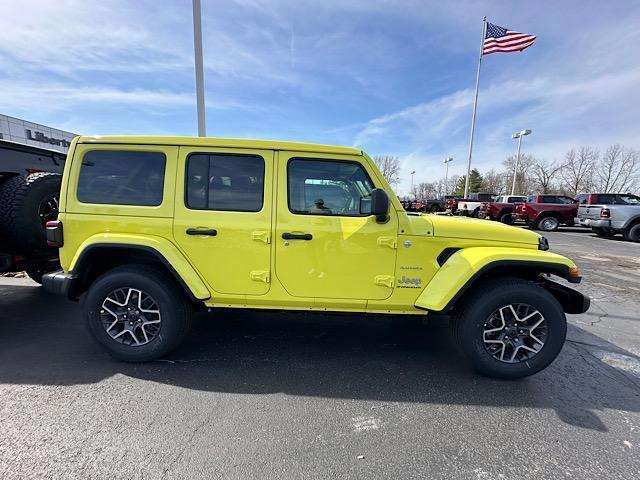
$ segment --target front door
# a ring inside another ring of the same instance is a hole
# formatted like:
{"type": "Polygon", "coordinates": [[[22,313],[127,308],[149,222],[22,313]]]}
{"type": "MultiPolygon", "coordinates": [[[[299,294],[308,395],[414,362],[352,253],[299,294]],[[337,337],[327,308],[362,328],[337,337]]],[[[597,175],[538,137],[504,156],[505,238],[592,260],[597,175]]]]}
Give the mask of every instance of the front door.
{"type": "Polygon", "coordinates": [[[377,222],[375,217],[369,214],[371,192],[376,186],[376,174],[363,158],[340,155],[325,155],[290,152],[278,152],[278,205],[275,240],[277,278],[292,296],[340,299],[386,299],[392,294],[396,255],[398,219],[396,212],[390,210],[388,220],[384,223],[377,222]]]}
{"type": "Polygon", "coordinates": [[[212,149],[180,147],[180,159],[177,180],[173,233],[177,243],[214,292],[226,294],[260,295],[268,292],[271,279],[270,265],[273,159],[273,152],[266,150],[234,149],[220,148],[212,149]]]}

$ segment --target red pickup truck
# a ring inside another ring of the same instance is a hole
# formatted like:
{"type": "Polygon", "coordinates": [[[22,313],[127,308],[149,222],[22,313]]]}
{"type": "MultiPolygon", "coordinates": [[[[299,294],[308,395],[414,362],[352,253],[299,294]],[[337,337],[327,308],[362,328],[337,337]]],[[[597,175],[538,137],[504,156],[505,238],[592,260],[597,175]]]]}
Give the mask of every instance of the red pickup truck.
{"type": "Polygon", "coordinates": [[[562,224],[568,226],[574,226],[576,216],[577,218],[578,206],[577,200],[567,196],[559,195],[531,195],[526,198],[526,202],[516,206],[515,213],[516,219],[523,221],[533,228],[545,231],[554,231],[562,224]]]}
{"type": "Polygon", "coordinates": [[[468,198],[450,198],[445,203],[445,209],[449,214],[477,217],[479,213],[483,202],[491,202],[495,199],[496,195],[492,193],[471,193],[468,198]]]}
{"type": "Polygon", "coordinates": [[[512,224],[514,221],[514,215],[516,206],[525,202],[527,198],[524,196],[498,196],[494,202],[484,202],[480,209],[479,218],[484,218],[492,220],[497,220],[506,224],[512,224]]]}

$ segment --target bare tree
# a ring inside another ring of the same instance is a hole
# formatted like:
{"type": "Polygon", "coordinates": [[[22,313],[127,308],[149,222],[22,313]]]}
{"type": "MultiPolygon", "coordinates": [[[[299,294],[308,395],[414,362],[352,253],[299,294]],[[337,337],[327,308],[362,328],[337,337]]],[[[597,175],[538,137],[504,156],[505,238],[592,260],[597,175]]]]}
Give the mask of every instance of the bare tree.
{"type": "Polygon", "coordinates": [[[544,194],[555,193],[556,188],[554,188],[553,181],[558,175],[564,165],[554,161],[549,162],[541,159],[537,159],[531,169],[531,177],[533,185],[538,193],[544,194]]]}
{"type": "Polygon", "coordinates": [[[400,181],[399,175],[401,166],[399,157],[395,156],[387,155],[380,155],[374,157],[374,161],[389,184],[392,186],[396,185],[400,181]]]}
{"type": "Polygon", "coordinates": [[[595,188],[602,193],[623,193],[632,189],[637,186],[640,176],[637,170],[640,165],[640,157],[637,151],[633,149],[626,149],[618,144],[609,147],[598,164],[595,173],[595,188]]]}
{"type": "MultiPolygon", "coordinates": [[[[518,163],[518,168],[516,174],[516,185],[515,194],[522,194],[529,193],[532,189],[532,183],[529,175],[527,175],[536,161],[534,156],[530,154],[521,154],[518,163]]],[[[513,178],[516,160],[516,156],[512,155],[505,160],[503,162],[508,178],[507,177],[506,193],[510,193],[513,182],[513,178]]]]}
{"type": "Polygon", "coordinates": [[[495,169],[491,169],[483,175],[483,184],[482,189],[489,193],[494,193],[498,195],[502,195],[506,193],[507,187],[506,183],[507,177],[504,172],[496,172],[495,169]]]}
{"type": "Polygon", "coordinates": [[[565,157],[565,165],[561,170],[561,174],[564,181],[563,188],[567,194],[575,197],[579,192],[588,192],[592,187],[592,181],[593,169],[599,157],[598,152],[590,147],[580,147],[577,151],[573,149],[568,152],[565,157]]]}
{"type": "Polygon", "coordinates": [[[413,193],[416,199],[423,199],[436,197],[438,194],[440,186],[439,186],[438,182],[426,183],[428,182],[423,182],[416,185],[414,185],[414,189],[413,193]]]}

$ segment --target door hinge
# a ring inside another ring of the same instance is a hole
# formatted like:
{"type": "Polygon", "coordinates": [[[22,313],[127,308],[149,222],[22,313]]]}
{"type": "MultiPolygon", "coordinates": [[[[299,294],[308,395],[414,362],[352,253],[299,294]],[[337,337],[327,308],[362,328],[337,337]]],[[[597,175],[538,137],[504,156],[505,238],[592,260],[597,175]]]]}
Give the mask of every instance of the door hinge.
{"type": "Polygon", "coordinates": [[[382,236],[377,238],[377,244],[381,246],[386,246],[390,248],[395,249],[397,248],[397,242],[396,237],[384,236],[382,236]]]}
{"type": "Polygon", "coordinates": [[[258,270],[256,271],[252,271],[250,272],[250,276],[251,280],[258,281],[266,283],[270,283],[270,272],[268,271],[262,271],[258,270]]]}
{"type": "Polygon", "coordinates": [[[389,275],[379,275],[375,277],[374,281],[376,285],[390,287],[388,288],[393,288],[394,282],[394,277],[389,275]]]}
{"type": "Polygon", "coordinates": [[[270,244],[271,240],[271,236],[269,231],[256,231],[252,232],[252,239],[255,240],[261,241],[267,244],[270,244]]]}

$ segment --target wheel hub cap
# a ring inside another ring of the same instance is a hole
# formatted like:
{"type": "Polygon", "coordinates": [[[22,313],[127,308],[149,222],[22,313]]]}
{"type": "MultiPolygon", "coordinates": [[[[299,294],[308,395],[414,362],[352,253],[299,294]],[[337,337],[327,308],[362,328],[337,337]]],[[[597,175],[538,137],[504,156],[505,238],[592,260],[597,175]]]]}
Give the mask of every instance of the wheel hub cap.
{"type": "Polygon", "coordinates": [[[142,290],[127,287],[114,290],[108,294],[102,303],[100,311],[100,317],[104,328],[114,341],[128,346],[142,346],[152,341],[158,335],[161,325],[161,315],[156,301],[148,294],[142,290]]]}
{"type": "Polygon", "coordinates": [[[529,360],[539,353],[547,338],[547,326],[544,316],[532,306],[527,304],[509,304],[501,307],[494,311],[486,320],[483,330],[483,342],[486,350],[493,358],[506,363],[518,363],[529,360]]]}

